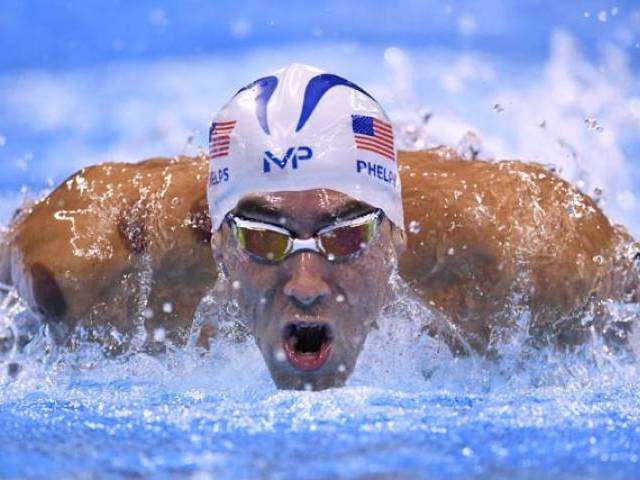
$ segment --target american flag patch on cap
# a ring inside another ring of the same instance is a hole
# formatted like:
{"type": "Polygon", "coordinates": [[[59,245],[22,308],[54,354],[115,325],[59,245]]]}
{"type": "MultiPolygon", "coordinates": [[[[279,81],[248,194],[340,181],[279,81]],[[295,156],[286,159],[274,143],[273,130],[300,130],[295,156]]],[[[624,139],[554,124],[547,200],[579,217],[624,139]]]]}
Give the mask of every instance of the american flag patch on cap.
{"type": "Polygon", "coordinates": [[[224,121],[222,122],[215,122],[211,124],[209,135],[209,155],[211,159],[225,156],[229,154],[230,140],[230,135],[234,128],[237,121],[224,121]]]}
{"type": "Polygon", "coordinates": [[[376,118],[362,115],[352,115],[352,126],[355,142],[358,149],[367,150],[383,156],[394,161],[394,145],[393,134],[391,125],[376,118]]]}

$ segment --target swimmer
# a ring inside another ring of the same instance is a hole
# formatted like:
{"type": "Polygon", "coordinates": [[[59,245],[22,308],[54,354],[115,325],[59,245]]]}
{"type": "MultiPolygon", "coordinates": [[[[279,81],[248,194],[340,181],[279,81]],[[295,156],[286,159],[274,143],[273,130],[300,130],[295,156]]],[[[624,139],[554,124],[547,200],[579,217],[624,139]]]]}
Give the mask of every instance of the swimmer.
{"type": "MultiPolygon", "coordinates": [[[[517,313],[530,315],[529,334],[532,344],[552,344],[562,348],[578,345],[596,331],[613,344],[624,345],[633,322],[613,323],[606,310],[609,302],[639,302],[638,246],[622,227],[612,225],[593,200],[540,165],[509,161],[494,163],[464,160],[447,147],[417,152],[396,152],[393,143],[393,128],[383,109],[367,92],[347,79],[296,63],[243,87],[219,112],[211,125],[209,155],[148,160],[137,164],[107,163],[80,170],[35,204],[21,211],[0,241],[0,282],[12,285],[63,343],[78,326],[115,353],[120,348],[112,333],[131,336],[145,330],[151,350],[158,339],[180,345],[193,336],[193,316],[206,293],[224,302],[232,300],[241,324],[252,334],[279,389],[321,389],[343,385],[352,371],[366,339],[384,308],[395,301],[392,280],[401,282],[433,311],[435,320],[423,326],[423,333],[442,337],[457,355],[475,351],[489,356],[515,332],[517,313]]],[[[199,328],[198,344],[207,346],[209,339],[221,333],[217,319],[207,319],[199,328]]]]}

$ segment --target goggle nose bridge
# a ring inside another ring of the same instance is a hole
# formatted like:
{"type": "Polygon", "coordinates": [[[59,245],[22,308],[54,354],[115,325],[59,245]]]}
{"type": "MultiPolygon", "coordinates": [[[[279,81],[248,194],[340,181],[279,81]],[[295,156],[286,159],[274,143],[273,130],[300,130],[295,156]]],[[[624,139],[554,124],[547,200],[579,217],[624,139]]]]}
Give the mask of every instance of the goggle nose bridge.
{"type": "Polygon", "coordinates": [[[294,253],[298,251],[307,250],[314,251],[319,253],[323,253],[319,247],[316,238],[302,239],[290,237],[290,248],[289,253],[294,253]]]}

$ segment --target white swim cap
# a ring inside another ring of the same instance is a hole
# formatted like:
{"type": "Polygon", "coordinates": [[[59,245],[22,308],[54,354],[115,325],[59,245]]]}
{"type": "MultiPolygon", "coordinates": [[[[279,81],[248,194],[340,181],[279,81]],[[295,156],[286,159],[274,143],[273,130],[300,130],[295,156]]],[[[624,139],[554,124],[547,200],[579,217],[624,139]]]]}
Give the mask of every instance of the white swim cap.
{"type": "Polygon", "coordinates": [[[400,181],[391,123],[380,105],[362,88],[343,78],[306,65],[293,64],[244,87],[218,112],[211,126],[209,137],[210,171],[208,186],[208,199],[213,228],[218,229],[227,213],[247,194],[260,192],[293,191],[326,188],[338,191],[382,209],[388,218],[398,227],[404,228],[400,181]]]}

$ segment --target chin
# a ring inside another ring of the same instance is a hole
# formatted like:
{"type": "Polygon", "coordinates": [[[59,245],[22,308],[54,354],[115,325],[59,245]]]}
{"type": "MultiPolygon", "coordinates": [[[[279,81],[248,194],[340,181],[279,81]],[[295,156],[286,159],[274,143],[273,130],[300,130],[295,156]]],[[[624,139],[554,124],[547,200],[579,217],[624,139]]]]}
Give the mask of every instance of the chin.
{"type": "Polygon", "coordinates": [[[273,363],[268,365],[273,380],[277,388],[283,390],[306,390],[317,391],[344,386],[351,372],[341,372],[336,369],[332,371],[320,372],[311,373],[307,372],[293,372],[288,369],[273,363]]]}

